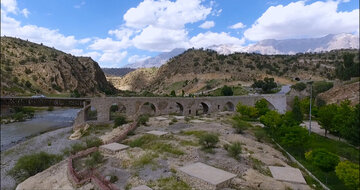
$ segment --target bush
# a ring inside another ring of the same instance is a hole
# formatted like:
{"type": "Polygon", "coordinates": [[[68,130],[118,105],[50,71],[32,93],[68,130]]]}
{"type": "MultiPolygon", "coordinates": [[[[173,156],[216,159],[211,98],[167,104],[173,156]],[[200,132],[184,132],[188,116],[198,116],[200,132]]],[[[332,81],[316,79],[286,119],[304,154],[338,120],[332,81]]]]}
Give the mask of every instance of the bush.
{"type": "Polygon", "coordinates": [[[126,117],[121,115],[117,117],[116,116],[114,123],[114,125],[115,127],[120,126],[127,123],[126,117]]]}
{"type": "Polygon", "coordinates": [[[144,115],[140,115],[138,119],[138,123],[141,125],[145,125],[146,127],[146,124],[149,120],[149,115],[145,114],[144,115]]]}
{"type": "Polygon", "coordinates": [[[296,83],[296,84],[291,86],[291,88],[296,90],[297,91],[301,91],[305,89],[306,88],[306,84],[302,82],[298,82],[300,83],[296,83]]]}
{"type": "Polygon", "coordinates": [[[343,181],[345,185],[351,189],[357,189],[359,190],[360,181],[359,168],[360,170],[359,164],[355,164],[348,161],[343,161],[345,162],[340,162],[336,167],[335,172],[339,179],[343,181]]]}
{"type": "Polygon", "coordinates": [[[202,145],[203,149],[210,149],[215,147],[215,146],[219,141],[218,135],[210,133],[206,133],[206,134],[201,135],[199,139],[199,144],[202,145]]]}
{"type": "Polygon", "coordinates": [[[258,112],[256,108],[249,106],[244,105],[239,102],[236,107],[236,111],[239,112],[244,120],[249,120],[256,119],[258,115],[258,112]]]}
{"type": "Polygon", "coordinates": [[[243,131],[250,127],[251,127],[253,126],[249,123],[245,121],[241,120],[242,119],[238,116],[234,116],[233,118],[232,125],[236,132],[236,133],[241,134],[243,133],[243,131]]]}
{"type": "Polygon", "coordinates": [[[221,95],[224,96],[232,96],[233,95],[233,91],[231,87],[229,87],[226,85],[222,87],[221,90],[221,95]]]}
{"type": "Polygon", "coordinates": [[[260,116],[264,115],[269,111],[271,110],[268,108],[268,104],[267,99],[266,101],[263,97],[263,99],[259,100],[255,103],[255,108],[257,109],[259,117],[260,116]]]}
{"type": "Polygon", "coordinates": [[[317,95],[318,94],[326,91],[332,88],[333,87],[333,83],[331,82],[321,81],[317,81],[319,82],[314,82],[313,87],[313,96],[316,97],[317,95]]]}
{"type": "Polygon", "coordinates": [[[103,162],[103,157],[99,151],[95,151],[97,152],[93,152],[90,157],[91,158],[89,158],[85,161],[85,165],[90,168],[95,168],[98,164],[103,162]]]}
{"type": "Polygon", "coordinates": [[[274,81],[274,78],[269,78],[265,77],[264,80],[255,80],[251,87],[256,88],[261,88],[264,93],[271,93],[273,89],[277,87],[277,85],[274,81]]]}
{"type": "Polygon", "coordinates": [[[236,142],[234,143],[233,143],[227,147],[227,150],[230,156],[236,159],[238,159],[238,155],[242,152],[241,144],[240,142],[236,142]]]}
{"type": "Polygon", "coordinates": [[[78,152],[86,149],[86,147],[80,143],[76,143],[72,145],[71,144],[71,148],[70,153],[74,155],[75,154],[78,152]]]}
{"type": "Polygon", "coordinates": [[[322,170],[326,172],[333,171],[340,161],[338,156],[323,149],[316,149],[305,153],[305,159],[311,162],[322,170]]]}
{"type": "Polygon", "coordinates": [[[39,153],[22,156],[17,162],[13,168],[9,171],[9,174],[19,181],[22,181],[29,177],[34,175],[44,170],[58,162],[62,159],[62,157],[57,155],[49,154],[45,152],[41,152],[39,153]]]}
{"type": "Polygon", "coordinates": [[[291,149],[304,149],[309,139],[308,131],[307,130],[303,128],[298,126],[293,126],[295,127],[281,127],[277,136],[280,137],[280,141],[282,145],[291,149]]]}
{"type": "Polygon", "coordinates": [[[87,138],[86,141],[86,147],[89,148],[94,147],[98,147],[103,144],[102,140],[96,137],[92,138],[87,138]]]}
{"type": "Polygon", "coordinates": [[[266,127],[273,129],[280,126],[282,122],[282,120],[281,116],[278,112],[274,111],[269,111],[264,115],[260,117],[260,122],[266,127]]]}

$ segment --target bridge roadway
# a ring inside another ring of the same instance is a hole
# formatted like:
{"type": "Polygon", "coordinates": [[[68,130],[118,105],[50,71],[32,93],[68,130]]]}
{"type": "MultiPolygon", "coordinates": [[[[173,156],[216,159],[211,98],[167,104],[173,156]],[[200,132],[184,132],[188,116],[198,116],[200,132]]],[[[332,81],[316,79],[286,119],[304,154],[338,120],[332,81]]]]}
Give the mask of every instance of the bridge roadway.
{"type": "Polygon", "coordinates": [[[1,97],[0,99],[0,103],[1,107],[12,107],[23,106],[44,107],[51,107],[49,106],[58,107],[83,107],[87,105],[85,104],[90,104],[91,100],[92,99],[86,98],[41,98],[21,97],[1,97]]]}

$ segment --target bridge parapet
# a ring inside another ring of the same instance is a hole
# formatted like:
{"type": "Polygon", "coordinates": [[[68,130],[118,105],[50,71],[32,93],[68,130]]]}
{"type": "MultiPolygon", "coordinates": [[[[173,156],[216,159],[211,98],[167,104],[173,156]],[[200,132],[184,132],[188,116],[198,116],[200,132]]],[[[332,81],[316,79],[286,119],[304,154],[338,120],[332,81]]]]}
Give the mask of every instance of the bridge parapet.
{"type": "Polygon", "coordinates": [[[10,106],[15,107],[20,106],[24,106],[45,107],[51,107],[49,106],[58,107],[84,107],[86,103],[90,104],[91,100],[92,99],[78,98],[39,98],[19,97],[2,97],[1,96],[0,101],[1,106],[10,106]]]}

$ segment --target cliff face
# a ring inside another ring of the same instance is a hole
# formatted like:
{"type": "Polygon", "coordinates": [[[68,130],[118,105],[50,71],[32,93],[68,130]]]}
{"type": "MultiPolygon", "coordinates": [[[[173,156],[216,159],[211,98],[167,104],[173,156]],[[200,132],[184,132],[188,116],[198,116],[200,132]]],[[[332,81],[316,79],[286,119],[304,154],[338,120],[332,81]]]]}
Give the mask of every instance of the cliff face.
{"type": "Polygon", "coordinates": [[[45,94],[76,94],[92,96],[106,94],[112,94],[116,92],[115,88],[107,81],[103,72],[97,63],[88,57],[76,57],[57,50],[52,48],[19,39],[7,37],[1,37],[1,95],[28,95],[40,93],[45,94]]]}

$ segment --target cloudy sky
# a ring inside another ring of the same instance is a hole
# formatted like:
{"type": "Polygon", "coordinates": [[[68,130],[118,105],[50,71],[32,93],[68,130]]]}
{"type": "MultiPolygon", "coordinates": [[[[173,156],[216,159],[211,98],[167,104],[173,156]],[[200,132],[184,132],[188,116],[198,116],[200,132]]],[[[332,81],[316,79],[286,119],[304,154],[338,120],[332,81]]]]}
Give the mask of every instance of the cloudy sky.
{"type": "Polygon", "coordinates": [[[302,1],[280,0],[179,0],[30,0],[1,0],[1,35],[12,36],[47,45],[75,55],[90,56],[103,67],[121,67],[129,63],[133,63],[175,48],[205,48],[212,45],[231,44],[238,46],[246,46],[264,39],[283,39],[321,37],[328,34],[347,33],[359,34],[359,0],[336,0],[318,1],[308,0],[302,1]]]}

